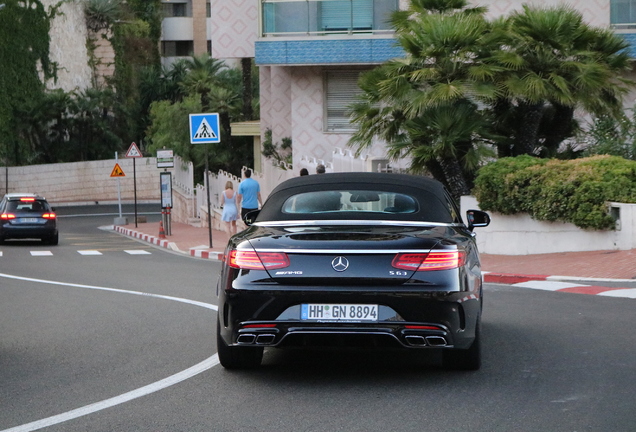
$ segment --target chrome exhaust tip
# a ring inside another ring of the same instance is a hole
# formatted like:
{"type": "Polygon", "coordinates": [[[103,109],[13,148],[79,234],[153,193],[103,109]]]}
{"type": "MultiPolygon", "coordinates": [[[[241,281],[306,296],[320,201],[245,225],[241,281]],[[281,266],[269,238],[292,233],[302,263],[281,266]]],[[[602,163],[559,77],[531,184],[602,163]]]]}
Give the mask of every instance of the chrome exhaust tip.
{"type": "Polygon", "coordinates": [[[252,334],[240,334],[237,338],[237,343],[244,344],[253,344],[256,339],[256,335],[252,334]]]}
{"type": "Polygon", "coordinates": [[[424,337],[423,336],[415,335],[406,335],[405,338],[409,345],[416,346],[424,346],[426,345],[426,341],[424,337]]]}
{"type": "Polygon", "coordinates": [[[426,342],[431,346],[439,347],[448,345],[447,344],[447,342],[445,338],[440,336],[430,336],[426,337],[426,342]]]}
{"type": "Polygon", "coordinates": [[[275,339],[275,335],[273,334],[259,334],[256,338],[256,344],[265,345],[267,345],[273,343],[275,339]]]}

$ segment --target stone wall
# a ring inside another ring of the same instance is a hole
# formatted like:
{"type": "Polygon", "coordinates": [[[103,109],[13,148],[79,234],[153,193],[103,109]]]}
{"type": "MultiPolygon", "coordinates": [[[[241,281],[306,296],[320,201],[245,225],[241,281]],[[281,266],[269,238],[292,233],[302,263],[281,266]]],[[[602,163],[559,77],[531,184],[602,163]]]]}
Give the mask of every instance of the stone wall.
{"type": "Polygon", "coordinates": [[[137,201],[160,201],[160,174],[161,170],[156,167],[156,158],[137,158],[134,169],[132,158],[118,160],[108,160],[13,167],[9,167],[7,173],[5,168],[0,168],[0,191],[2,195],[6,190],[6,179],[8,173],[8,192],[28,192],[41,194],[47,198],[54,206],[67,203],[114,202],[118,201],[117,183],[119,178],[122,201],[129,202],[134,201],[134,171],[136,172],[137,201]],[[110,177],[117,162],[126,176],[123,177],[110,177]]]}
{"type": "MultiPolygon", "coordinates": [[[[584,230],[570,223],[537,221],[526,214],[506,215],[491,213],[491,224],[487,227],[475,229],[477,244],[480,252],[489,254],[512,255],[523,255],[553,253],[604,250],[628,250],[636,248],[636,204],[614,203],[607,203],[616,219],[616,230],[584,230]]],[[[463,196],[461,200],[462,217],[465,221],[465,212],[470,209],[479,209],[479,205],[475,197],[463,196]]]]}

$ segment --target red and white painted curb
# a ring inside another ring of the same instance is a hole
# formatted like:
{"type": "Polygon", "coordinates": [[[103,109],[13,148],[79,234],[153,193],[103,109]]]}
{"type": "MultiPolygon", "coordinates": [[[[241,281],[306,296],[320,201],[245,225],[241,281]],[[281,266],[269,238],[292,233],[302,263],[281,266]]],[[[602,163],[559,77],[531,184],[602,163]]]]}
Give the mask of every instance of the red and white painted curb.
{"type": "MultiPolygon", "coordinates": [[[[114,226],[114,230],[124,235],[142,240],[155,245],[176,251],[185,253],[187,252],[179,250],[175,243],[165,239],[162,239],[158,237],[146,234],[130,229],[119,226],[114,226]]],[[[190,256],[207,259],[222,260],[223,253],[199,248],[192,248],[188,251],[190,256]]]]}
{"type": "Polygon", "coordinates": [[[583,278],[559,276],[510,274],[483,272],[484,282],[489,283],[498,283],[507,284],[515,287],[564,292],[626,298],[636,298],[636,288],[614,287],[610,287],[586,284],[603,281],[617,283],[624,282],[634,282],[633,280],[615,279],[605,279],[583,278]],[[586,283],[576,283],[577,279],[586,283]],[[564,282],[565,279],[570,282],[564,282]]]}

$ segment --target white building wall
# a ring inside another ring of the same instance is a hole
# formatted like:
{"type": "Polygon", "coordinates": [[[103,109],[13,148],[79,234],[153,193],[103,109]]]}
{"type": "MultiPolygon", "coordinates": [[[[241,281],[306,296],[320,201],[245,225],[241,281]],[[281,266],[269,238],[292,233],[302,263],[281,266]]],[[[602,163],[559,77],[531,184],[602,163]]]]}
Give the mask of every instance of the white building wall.
{"type": "Polygon", "coordinates": [[[473,0],[470,5],[488,7],[488,16],[492,18],[510,14],[513,10],[521,10],[524,4],[542,7],[547,7],[561,5],[568,5],[576,9],[582,13],[585,21],[594,26],[608,26],[610,15],[610,0],[530,0],[526,1],[512,0],[473,0]]]}
{"type": "Polygon", "coordinates": [[[211,0],[211,17],[209,24],[210,39],[212,40],[212,57],[221,59],[232,58],[251,58],[255,56],[255,42],[258,36],[259,18],[258,8],[261,0],[211,0]]]}

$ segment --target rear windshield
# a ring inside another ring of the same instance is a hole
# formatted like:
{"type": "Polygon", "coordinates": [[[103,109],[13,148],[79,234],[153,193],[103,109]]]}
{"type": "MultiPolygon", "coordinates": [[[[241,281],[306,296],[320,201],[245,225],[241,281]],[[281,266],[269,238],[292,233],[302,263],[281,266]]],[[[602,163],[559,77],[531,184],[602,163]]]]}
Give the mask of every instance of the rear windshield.
{"type": "Polygon", "coordinates": [[[43,201],[38,200],[32,201],[26,201],[12,200],[7,202],[7,211],[16,212],[40,212],[48,209],[48,205],[43,201]]]}
{"type": "Polygon", "coordinates": [[[289,214],[310,214],[330,212],[384,213],[397,214],[405,214],[416,213],[419,209],[417,201],[414,197],[405,194],[385,191],[353,190],[338,190],[336,191],[318,191],[302,193],[289,197],[282,206],[282,213],[289,214]]]}

